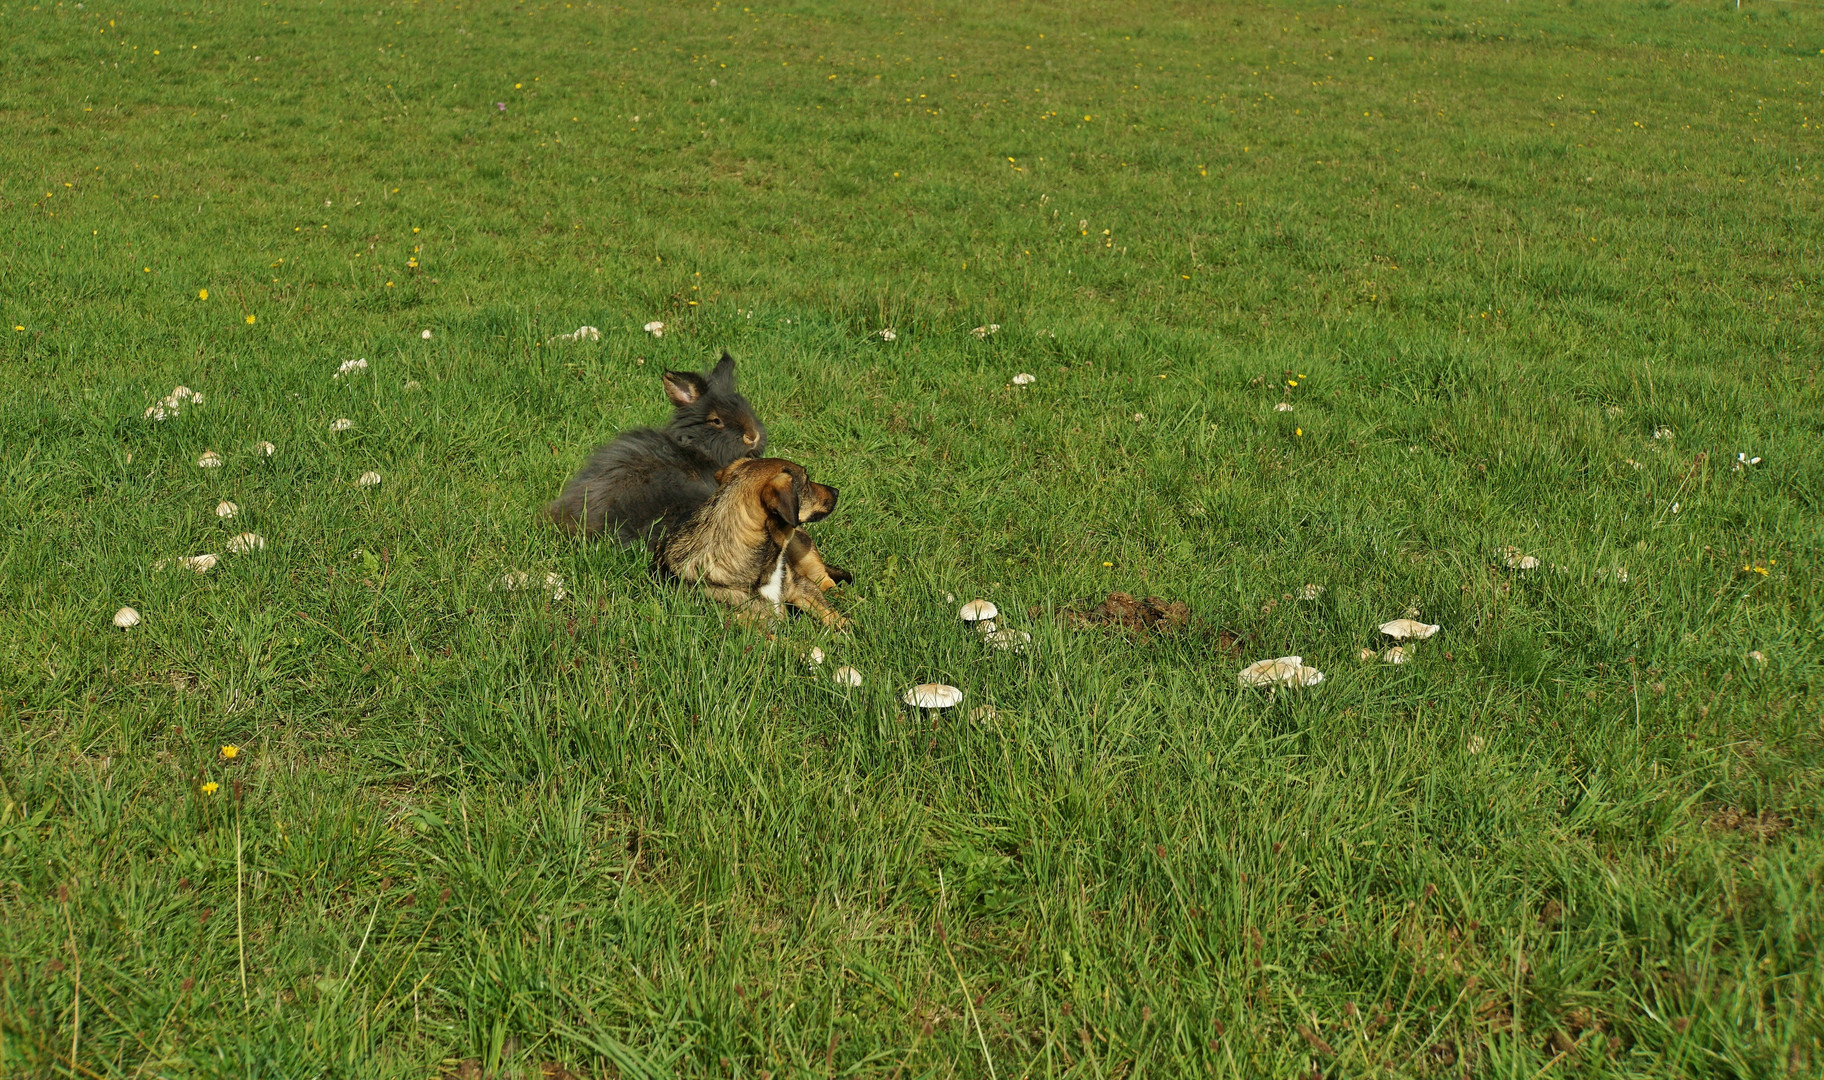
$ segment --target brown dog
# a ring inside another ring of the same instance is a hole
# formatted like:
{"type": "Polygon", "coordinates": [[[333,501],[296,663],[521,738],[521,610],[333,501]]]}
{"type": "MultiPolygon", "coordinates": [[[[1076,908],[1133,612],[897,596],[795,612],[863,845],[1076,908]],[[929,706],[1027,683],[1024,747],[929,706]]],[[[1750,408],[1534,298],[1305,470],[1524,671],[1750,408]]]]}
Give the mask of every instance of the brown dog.
{"type": "Polygon", "coordinates": [[[716,472],[717,489],[684,525],[663,538],[657,549],[660,572],[702,586],[711,598],[738,609],[738,619],[763,621],[784,615],[787,604],[810,613],[831,627],[844,628],[849,623],[825,602],[821,593],[853,578],[847,571],[825,565],[810,537],[798,526],[825,518],[836,506],[838,490],[811,481],[803,467],[781,459],[741,459],[716,472]]]}

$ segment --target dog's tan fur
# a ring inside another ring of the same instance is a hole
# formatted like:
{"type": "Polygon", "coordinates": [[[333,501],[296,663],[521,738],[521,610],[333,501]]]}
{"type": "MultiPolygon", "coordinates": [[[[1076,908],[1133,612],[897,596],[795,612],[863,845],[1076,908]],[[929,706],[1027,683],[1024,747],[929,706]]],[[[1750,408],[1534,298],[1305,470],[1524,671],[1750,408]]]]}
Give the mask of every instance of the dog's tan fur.
{"type": "Polygon", "coordinates": [[[849,623],[826,603],[822,594],[837,583],[801,524],[821,519],[835,507],[837,491],[810,481],[803,467],[780,459],[741,459],[717,472],[718,489],[687,523],[664,540],[658,553],[661,572],[702,586],[711,598],[737,609],[739,619],[762,621],[780,617],[788,604],[814,615],[827,625],[840,628],[849,623]]]}

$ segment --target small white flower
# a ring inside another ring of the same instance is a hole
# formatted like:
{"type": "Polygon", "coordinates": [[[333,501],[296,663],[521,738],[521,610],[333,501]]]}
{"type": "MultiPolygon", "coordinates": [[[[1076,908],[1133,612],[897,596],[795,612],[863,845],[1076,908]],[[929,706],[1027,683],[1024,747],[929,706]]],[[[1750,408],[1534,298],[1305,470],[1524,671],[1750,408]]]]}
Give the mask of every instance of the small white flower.
{"type": "Polygon", "coordinates": [[[347,430],[353,426],[350,419],[344,417],[333,419],[329,426],[331,432],[339,432],[347,430]]]}
{"type": "Polygon", "coordinates": [[[265,457],[272,457],[276,452],[276,446],[270,442],[266,441],[262,441],[256,445],[256,449],[265,457]]]}
{"type": "Polygon", "coordinates": [[[837,684],[852,687],[860,687],[863,682],[863,677],[857,669],[849,666],[845,666],[834,670],[832,678],[837,684]]]}
{"type": "Polygon", "coordinates": [[[562,577],[554,572],[548,572],[545,577],[545,588],[551,599],[555,601],[563,601],[567,596],[567,591],[564,587],[562,577]]]}
{"type": "MultiPolygon", "coordinates": [[[[1755,650],[1747,653],[1747,658],[1759,665],[1764,666],[1767,661],[1766,657],[1760,650],[1755,650]]],[[[132,609],[122,609],[130,611],[132,609]]]]}
{"type": "Polygon", "coordinates": [[[215,513],[218,518],[225,519],[231,519],[238,513],[239,509],[235,503],[225,500],[218,503],[215,509],[215,513]]]}
{"type": "Polygon", "coordinates": [[[1301,592],[1301,598],[1308,601],[1314,601],[1318,599],[1327,591],[1324,586],[1315,584],[1305,584],[1301,592]]]}
{"type": "Polygon", "coordinates": [[[366,370],[368,363],[364,357],[359,359],[346,361],[341,364],[334,376],[332,376],[332,380],[339,380],[345,376],[350,375],[366,370]]]}
{"type": "Polygon", "coordinates": [[[210,449],[204,452],[198,459],[196,463],[198,467],[210,469],[223,467],[224,462],[220,455],[210,449]]]}
{"type": "Polygon", "coordinates": [[[113,617],[113,625],[121,629],[126,630],[141,623],[141,616],[135,609],[129,606],[120,608],[113,617]]]}
{"type": "Polygon", "coordinates": [[[890,342],[897,340],[897,334],[892,328],[883,328],[877,334],[885,341],[890,342]]]}
{"type": "Polygon", "coordinates": [[[1014,386],[1028,386],[1036,383],[1036,376],[1029,373],[1022,372],[1015,375],[1011,380],[1014,386]]]}
{"type": "Polygon", "coordinates": [[[1279,685],[1305,687],[1316,685],[1324,679],[1324,673],[1312,667],[1305,666],[1301,656],[1288,656],[1270,660],[1262,660],[1249,665],[1238,674],[1238,683],[1244,687],[1263,687],[1279,685]]]}
{"type": "Polygon", "coordinates": [[[997,333],[1001,328],[999,324],[993,324],[991,323],[972,329],[971,333],[980,340],[997,333]]]}
{"type": "Polygon", "coordinates": [[[364,473],[359,477],[357,482],[360,487],[370,487],[379,485],[383,480],[379,472],[370,470],[364,473]]]}
{"type": "Polygon", "coordinates": [[[1288,402],[1281,402],[1275,405],[1275,412],[1293,412],[1293,405],[1288,402]]]}
{"type": "Polygon", "coordinates": [[[422,331],[420,336],[422,340],[432,340],[433,336],[433,332],[427,328],[422,331]]]}
{"type": "Polygon", "coordinates": [[[649,333],[656,338],[663,336],[665,325],[663,322],[655,320],[647,323],[643,326],[643,330],[649,333]]]}
{"type": "Polygon", "coordinates": [[[236,554],[246,554],[265,549],[266,542],[261,535],[251,532],[244,532],[230,539],[226,545],[228,552],[236,554]]]}
{"type": "Polygon", "coordinates": [[[1486,746],[1484,738],[1479,735],[1469,737],[1466,743],[1466,751],[1473,756],[1482,753],[1486,746]]]}

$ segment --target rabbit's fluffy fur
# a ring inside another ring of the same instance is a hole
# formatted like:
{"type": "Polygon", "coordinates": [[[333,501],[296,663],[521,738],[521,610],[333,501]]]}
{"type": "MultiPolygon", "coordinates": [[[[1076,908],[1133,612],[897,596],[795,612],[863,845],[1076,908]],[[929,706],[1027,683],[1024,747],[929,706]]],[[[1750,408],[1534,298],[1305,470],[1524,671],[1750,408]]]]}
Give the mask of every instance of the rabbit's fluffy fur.
{"type": "Polygon", "coordinates": [[[595,537],[610,529],[621,541],[657,546],[663,536],[682,526],[717,490],[716,472],[742,458],[757,457],[765,449],[766,433],[747,400],[735,390],[735,361],[725,353],[712,371],[704,374],[666,371],[662,379],[666,392],[676,409],[664,429],[641,428],[627,431],[594,452],[556,500],[545,508],[546,515],[564,531],[595,537]]]}
{"type": "Polygon", "coordinates": [[[660,572],[702,586],[711,598],[737,609],[740,620],[763,621],[783,616],[787,605],[809,612],[833,628],[847,627],[847,621],[824,601],[823,592],[853,578],[846,571],[826,565],[802,525],[825,517],[836,507],[837,489],[811,482],[804,467],[781,459],[743,459],[717,472],[718,488],[683,526],[666,532],[655,548],[660,572]]]}

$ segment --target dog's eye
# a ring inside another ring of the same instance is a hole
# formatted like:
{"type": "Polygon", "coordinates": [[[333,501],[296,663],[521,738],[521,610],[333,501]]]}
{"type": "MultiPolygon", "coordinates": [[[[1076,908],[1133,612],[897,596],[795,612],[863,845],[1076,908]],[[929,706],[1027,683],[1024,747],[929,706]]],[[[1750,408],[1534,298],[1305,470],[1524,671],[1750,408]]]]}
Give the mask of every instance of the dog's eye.
{"type": "Polygon", "coordinates": [[[707,423],[711,426],[717,429],[721,429],[725,427],[723,419],[716,415],[711,414],[707,418],[707,423]]]}

